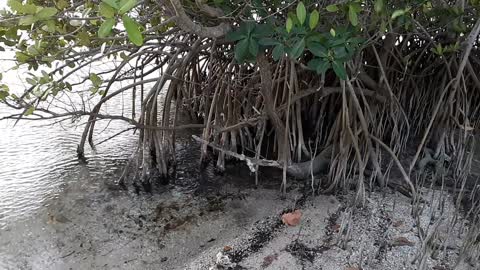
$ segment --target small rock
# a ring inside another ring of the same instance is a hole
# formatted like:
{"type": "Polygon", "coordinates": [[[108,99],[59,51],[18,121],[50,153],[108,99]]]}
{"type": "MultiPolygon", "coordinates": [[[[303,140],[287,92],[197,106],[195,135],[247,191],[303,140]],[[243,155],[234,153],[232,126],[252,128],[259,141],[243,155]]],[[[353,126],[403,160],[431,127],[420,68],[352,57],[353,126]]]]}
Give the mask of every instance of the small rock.
{"type": "Polygon", "coordinates": [[[216,256],[216,260],[215,262],[217,266],[218,267],[222,267],[226,269],[234,268],[236,265],[236,263],[232,263],[228,255],[226,255],[222,252],[219,252],[216,256]]]}
{"type": "Polygon", "coordinates": [[[223,251],[226,252],[231,251],[233,248],[230,246],[224,246],[223,251]]]}
{"type": "Polygon", "coordinates": [[[167,257],[163,257],[161,260],[161,262],[165,262],[169,259],[167,257]]]}

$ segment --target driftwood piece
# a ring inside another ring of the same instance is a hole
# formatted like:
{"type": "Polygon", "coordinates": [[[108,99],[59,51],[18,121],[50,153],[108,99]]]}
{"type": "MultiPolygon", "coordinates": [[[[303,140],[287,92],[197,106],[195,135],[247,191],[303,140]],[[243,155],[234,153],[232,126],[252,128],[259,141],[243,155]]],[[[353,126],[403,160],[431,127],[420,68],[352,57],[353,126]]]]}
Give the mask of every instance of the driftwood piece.
{"type": "MultiPolygon", "coordinates": [[[[294,163],[287,166],[287,175],[297,178],[302,179],[308,178],[311,174],[311,173],[316,174],[326,171],[330,163],[331,159],[332,147],[330,146],[326,148],[318,155],[312,160],[299,163],[294,163]]],[[[192,135],[193,139],[201,143],[207,144],[210,147],[225,154],[246,162],[249,168],[254,173],[256,166],[271,167],[275,167],[283,170],[283,164],[280,162],[272,160],[260,159],[248,157],[243,154],[239,154],[222,148],[214,143],[209,142],[204,140],[198,136],[192,135]]]]}

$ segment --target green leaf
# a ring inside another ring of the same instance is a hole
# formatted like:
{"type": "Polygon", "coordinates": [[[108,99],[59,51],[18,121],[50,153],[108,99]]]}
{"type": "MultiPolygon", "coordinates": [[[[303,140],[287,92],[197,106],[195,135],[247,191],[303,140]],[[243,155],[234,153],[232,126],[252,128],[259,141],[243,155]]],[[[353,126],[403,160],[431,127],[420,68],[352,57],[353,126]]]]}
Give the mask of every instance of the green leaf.
{"type": "Polygon", "coordinates": [[[305,40],[303,37],[301,40],[297,42],[291,50],[290,53],[290,57],[294,59],[300,57],[303,52],[305,48],[305,40]]]}
{"type": "Polygon", "coordinates": [[[18,23],[20,24],[18,25],[30,25],[34,24],[37,20],[33,15],[28,15],[24,16],[20,18],[18,23]]]}
{"type": "Polygon", "coordinates": [[[122,18],[124,26],[127,32],[129,40],[133,43],[138,46],[141,46],[143,43],[143,37],[136,22],[126,15],[125,14],[122,18]]]}
{"type": "Polygon", "coordinates": [[[121,57],[123,61],[129,60],[129,57],[123,52],[121,52],[120,54],[120,58],[121,57]]]}
{"type": "Polygon", "coordinates": [[[285,53],[284,49],[284,45],[283,44],[279,44],[273,49],[272,54],[272,56],[275,61],[277,61],[281,59],[281,58],[285,53]]]}
{"type": "Polygon", "coordinates": [[[96,74],[94,73],[90,73],[89,78],[92,83],[94,87],[98,88],[102,83],[103,82],[101,78],[96,74]]]}
{"type": "Polygon", "coordinates": [[[69,2],[68,2],[65,0],[58,0],[56,6],[61,10],[63,10],[69,6],[69,2]]]}
{"type": "Polygon", "coordinates": [[[26,63],[30,58],[30,56],[24,53],[20,52],[16,52],[15,55],[18,62],[22,63],[26,63]]]}
{"type": "Polygon", "coordinates": [[[57,9],[53,7],[45,7],[47,8],[43,8],[38,11],[35,16],[37,19],[42,20],[48,19],[52,17],[58,13],[57,9]]]}
{"type": "Polygon", "coordinates": [[[312,42],[309,47],[308,49],[316,56],[324,58],[327,58],[328,56],[328,51],[325,47],[318,43],[314,43],[312,42]]]}
{"type": "Polygon", "coordinates": [[[374,7],[375,12],[379,13],[383,11],[384,5],[384,0],[375,0],[374,7]]]}
{"type": "Polygon", "coordinates": [[[91,93],[91,95],[94,95],[98,92],[99,88],[94,86],[90,87],[89,89],[91,93]]]}
{"type": "Polygon", "coordinates": [[[120,8],[120,4],[119,0],[103,0],[101,1],[107,4],[116,10],[119,10],[120,8]]]}
{"type": "Polygon", "coordinates": [[[31,106],[24,112],[24,116],[27,116],[32,115],[35,110],[35,107],[31,106]]]}
{"type": "Polygon", "coordinates": [[[13,11],[19,13],[23,13],[23,4],[20,2],[16,0],[8,0],[7,4],[10,8],[13,11]]]}
{"type": "Polygon", "coordinates": [[[261,25],[256,25],[252,33],[252,36],[259,37],[268,37],[272,35],[273,31],[273,29],[271,25],[269,24],[259,24],[261,25]]]}
{"type": "Polygon", "coordinates": [[[324,59],[314,58],[316,59],[312,59],[307,65],[309,68],[310,69],[314,71],[318,74],[324,74],[330,67],[331,66],[329,61],[323,60],[324,59]]]}
{"type": "Polygon", "coordinates": [[[123,15],[124,14],[126,13],[136,6],[137,2],[137,0],[128,0],[124,1],[121,2],[123,2],[122,5],[119,10],[119,14],[123,15]]]}
{"type": "Polygon", "coordinates": [[[238,62],[242,63],[248,54],[248,50],[249,44],[248,39],[244,39],[237,43],[237,44],[235,47],[235,57],[238,62]]]}
{"type": "Polygon", "coordinates": [[[249,43],[249,51],[251,55],[256,57],[256,56],[258,53],[259,48],[258,44],[254,39],[250,39],[248,43],[249,43]]]}
{"type": "Polygon", "coordinates": [[[292,29],[293,25],[293,22],[291,18],[289,17],[288,16],[286,23],[286,29],[287,33],[290,33],[292,29]]]}
{"type": "Polygon", "coordinates": [[[350,4],[349,9],[348,16],[349,20],[353,26],[357,26],[358,24],[358,19],[357,14],[354,7],[351,5],[350,4]]]}
{"type": "Polygon", "coordinates": [[[330,29],[330,32],[331,36],[335,37],[336,35],[336,33],[334,29],[332,29],[334,28],[330,29]]]}
{"type": "Polygon", "coordinates": [[[329,61],[323,61],[323,59],[317,67],[316,72],[319,74],[325,74],[327,70],[331,67],[331,65],[329,61]]]}
{"type": "Polygon", "coordinates": [[[258,43],[263,46],[273,46],[279,44],[280,44],[280,42],[272,38],[263,38],[261,39],[260,39],[258,43]]]}
{"type": "Polygon", "coordinates": [[[331,12],[335,12],[339,10],[337,5],[331,4],[333,5],[328,5],[326,8],[327,11],[331,12]]]}
{"type": "Polygon", "coordinates": [[[115,9],[113,8],[109,5],[102,2],[99,6],[99,14],[104,17],[107,18],[113,18],[115,14],[115,9]]]}
{"type": "Polygon", "coordinates": [[[31,14],[31,15],[35,14],[37,10],[37,6],[36,6],[32,4],[22,4],[22,2],[17,0],[8,0],[7,4],[12,10],[18,14],[31,14]]]}
{"type": "Polygon", "coordinates": [[[27,77],[26,80],[31,86],[32,84],[32,86],[37,84],[37,81],[31,78],[27,77]]]}
{"type": "Polygon", "coordinates": [[[308,68],[314,71],[316,71],[318,65],[320,64],[321,60],[318,58],[313,58],[315,59],[310,60],[307,65],[308,68]]]}
{"type": "Polygon", "coordinates": [[[248,36],[246,34],[241,31],[233,31],[226,34],[226,40],[232,42],[244,39],[248,36]]]}
{"type": "Polygon", "coordinates": [[[392,14],[391,19],[393,20],[398,17],[401,16],[403,16],[406,12],[406,10],[402,10],[404,9],[400,10],[395,10],[392,14]]]}
{"type": "MultiPolygon", "coordinates": [[[[0,100],[5,101],[8,96],[9,96],[9,92],[4,90],[0,90],[0,100]]],[[[4,84],[3,86],[5,86],[4,84]]]]}
{"type": "Polygon", "coordinates": [[[340,79],[344,80],[348,79],[347,78],[346,70],[342,62],[334,61],[333,60],[332,65],[333,69],[335,73],[340,79]]]}
{"type": "Polygon", "coordinates": [[[298,19],[300,23],[300,25],[303,25],[305,21],[306,17],[306,9],[304,4],[302,3],[304,2],[299,2],[296,9],[296,14],[298,19]]]}
{"type": "Polygon", "coordinates": [[[56,30],[56,25],[54,20],[48,20],[43,23],[45,24],[42,28],[42,30],[46,31],[50,33],[54,33],[56,30]]]}
{"type": "Polygon", "coordinates": [[[98,31],[98,34],[99,38],[104,38],[108,36],[111,32],[112,29],[115,24],[115,19],[113,18],[109,18],[102,23],[98,31]]]}
{"type": "MultiPolygon", "coordinates": [[[[83,30],[76,35],[77,40],[79,45],[83,46],[87,46],[91,45],[90,35],[87,31],[83,30]]],[[[103,29],[99,29],[99,31],[101,30],[103,29]]]]}
{"type": "Polygon", "coordinates": [[[311,12],[309,20],[309,26],[311,30],[315,29],[319,21],[319,12],[317,10],[313,10],[315,11],[311,12]]]}
{"type": "Polygon", "coordinates": [[[347,57],[347,52],[344,46],[339,46],[341,47],[335,47],[333,51],[334,51],[335,55],[335,59],[342,59],[346,57],[347,57]]]}

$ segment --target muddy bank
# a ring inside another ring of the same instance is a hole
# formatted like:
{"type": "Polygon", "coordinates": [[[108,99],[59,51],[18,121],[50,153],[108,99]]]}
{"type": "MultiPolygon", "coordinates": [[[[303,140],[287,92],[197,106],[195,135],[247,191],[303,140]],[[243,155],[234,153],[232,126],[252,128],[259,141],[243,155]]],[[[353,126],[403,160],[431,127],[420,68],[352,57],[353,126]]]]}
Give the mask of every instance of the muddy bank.
{"type": "Polygon", "coordinates": [[[155,187],[151,193],[133,189],[123,190],[95,178],[69,181],[62,189],[58,196],[49,200],[32,216],[21,221],[10,222],[0,233],[0,269],[229,269],[350,269],[417,269],[422,264],[428,269],[480,269],[477,261],[466,258],[457,266],[457,260],[467,237],[468,222],[458,215],[451,196],[447,192],[423,190],[420,219],[412,219],[410,199],[391,190],[367,193],[364,208],[350,207],[355,194],[331,195],[312,195],[309,182],[290,180],[287,195],[279,193],[280,176],[270,172],[260,174],[260,187],[254,187],[255,177],[240,163],[231,163],[224,175],[219,175],[211,168],[201,171],[196,164],[198,158],[189,147],[180,148],[176,177],[169,184],[155,187]],[[282,223],[281,215],[298,208],[303,215],[299,225],[290,227],[282,223]]]}
{"type": "MultiPolygon", "coordinates": [[[[286,196],[281,196],[277,189],[241,187],[226,181],[214,194],[204,195],[182,193],[173,187],[160,194],[145,194],[137,195],[121,190],[111,190],[102,185],[73,185],[67,188],[64,194],[35,217],[25,222],[13,224],[0,233],[0,269],[225,269],[227,265],[234,269],[416,269],[420,260],[424,260],[428,269],[454,269],[465,232],[462,219],[450,232],[447,225],[453,210],[448,204],[449,198],[442,202],[435,198],[426,204],[421,218],[422,228],[432,228],[435,221],[444,220],[441,224],[441,235],[450,237],[446,252],[438,251],[421,258],[417,257],[423,247],[416,225],[410,214],[411,209],[409,199],[391,191],[369,194],[364,208],[352,210],[348,205],[354,195],[330,196],[323,195],[309,196],[298,182],[286,196]],[[299,208],[302,214],[300,225],[289,228],[280,221],[281,214],[299,208]],[[438,208],[440,202],[447,205],[444,215],[436,216],[431,210],[438,208]]],[[[478,265],[465,264],[463,269],[478,269],[478,265]]]]}

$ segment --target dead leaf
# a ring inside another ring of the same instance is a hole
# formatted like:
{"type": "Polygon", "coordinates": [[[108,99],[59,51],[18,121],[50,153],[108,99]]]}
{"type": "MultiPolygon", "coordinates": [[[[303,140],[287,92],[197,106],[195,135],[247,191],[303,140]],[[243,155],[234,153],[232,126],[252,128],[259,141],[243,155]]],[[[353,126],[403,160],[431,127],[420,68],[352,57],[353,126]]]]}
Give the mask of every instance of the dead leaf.
{"type": "Polygon", "coordinates": [[[227,252],[233,249],[231,246],[224,246],[223,250],[225,251],[223,252],[227,252]]]}
{"type": "Polygon", "coordinates": [[[391,243],[391,246],[414,246],[415,244],[415,243],[409,240],[405,237],[398,237],[394,239],[393,239],[391,243]]]}
{"type": "Polygon", "coordinates": [[[278,254],[274,253],[276,254],[266,256],[263,260],[262,267],[265,268],[271,265],[275,259],[276,260],[278,258],[278,254]]]}
{"type": "Polygon", "coordinates": [[[396,221],[392,224],[394,228],[395,227],[399,227],[403,225],[404,223],[404,221],[403,220],[400,220],[396,221]]]}
{"type": "Polygon", "coordinates": [[[287,225],[290,226],[294,226],[299,225],[302,214],[298,209],[293,212],[289,213],[286,213],[282,215],[282,222],[287,225]]]}

